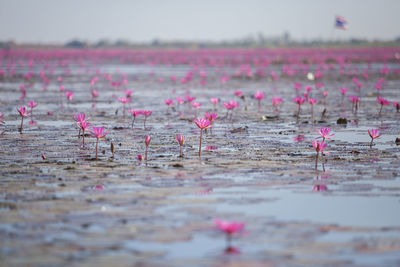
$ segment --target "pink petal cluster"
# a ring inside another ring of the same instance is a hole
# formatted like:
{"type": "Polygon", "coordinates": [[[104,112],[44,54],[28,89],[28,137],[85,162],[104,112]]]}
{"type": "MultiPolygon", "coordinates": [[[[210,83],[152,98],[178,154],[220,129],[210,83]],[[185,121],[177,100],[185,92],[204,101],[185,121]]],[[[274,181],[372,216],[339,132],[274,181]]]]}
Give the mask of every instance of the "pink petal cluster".
{"type": "Polygon", "coordinates": [[[222,231],[228,235],[232,235],[240,232],[244,229],[245,225],[245,223],[239,222],[234,222],[224,221],[219,219],[215,219],[215,225],[216,225],[218,229],[222,231]]]}

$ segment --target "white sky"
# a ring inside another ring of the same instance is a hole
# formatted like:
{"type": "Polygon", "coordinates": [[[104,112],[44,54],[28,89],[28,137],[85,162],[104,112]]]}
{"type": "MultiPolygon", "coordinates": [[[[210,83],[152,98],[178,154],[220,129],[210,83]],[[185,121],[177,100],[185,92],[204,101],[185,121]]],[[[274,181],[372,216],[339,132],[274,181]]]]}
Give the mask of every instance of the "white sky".
{"type": "Polygon", "coordinates": [[[288,31],[295,40],[308,40],[316,38],[331,39],[365,38],[370,40],[375,39],[391,39],[400,37],[400,0],[234,0],[70,0],[0,0],[0,41],[13,40],[19,42],[63,43],[76,38],[82,40],[93,42],[103,39],[114,41],[120,39],[131,41],[150,41],[156,38],[163,40],[209,40],[214,41],[236,39],[252,34],[256,36],[260,31],[266,36],[276,36],[288,31]],[[349,31],[342,31],[332,29],[335,14],[345,16],[349,22],[349,31]]]}

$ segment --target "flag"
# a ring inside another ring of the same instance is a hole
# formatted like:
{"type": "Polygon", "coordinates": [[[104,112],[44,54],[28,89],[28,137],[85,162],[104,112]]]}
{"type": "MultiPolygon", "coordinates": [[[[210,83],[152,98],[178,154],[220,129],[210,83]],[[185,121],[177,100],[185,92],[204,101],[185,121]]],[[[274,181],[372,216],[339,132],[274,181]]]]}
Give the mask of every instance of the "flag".
{"type": "Polygon", "coordinates": [[[347,20],[344,17],[340,16],[337,15],[335,19],[335,27],[338,29],[347,30],[348,28],[347,24],[348,24],[347,20]]]}

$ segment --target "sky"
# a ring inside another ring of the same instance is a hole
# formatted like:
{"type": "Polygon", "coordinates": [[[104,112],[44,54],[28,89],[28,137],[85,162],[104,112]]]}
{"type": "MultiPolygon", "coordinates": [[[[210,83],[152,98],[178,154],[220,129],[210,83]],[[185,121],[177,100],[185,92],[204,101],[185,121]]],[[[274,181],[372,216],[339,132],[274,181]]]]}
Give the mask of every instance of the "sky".
{"type": "Polygon", "coordinates": [[[400,0],[233,0],[85,0],[0,0],[0,41],[12,40],[19,43],[49,43],[60,44],[76,39],[91,42],[102,40],[116,41],[120,39],[135,42],[149,42],[153,40],[215,41],[239,39],[251,34],[256,37],[260,32],[265,36],[281,36],[286,30],[293,39],[301,41],[315,39],[341,39],[358,38],[387,40],[400,37],[400,0]],[[349,21],[349,29],[344,31],[333,28],[335,14],[343,16],[349,21]]]}

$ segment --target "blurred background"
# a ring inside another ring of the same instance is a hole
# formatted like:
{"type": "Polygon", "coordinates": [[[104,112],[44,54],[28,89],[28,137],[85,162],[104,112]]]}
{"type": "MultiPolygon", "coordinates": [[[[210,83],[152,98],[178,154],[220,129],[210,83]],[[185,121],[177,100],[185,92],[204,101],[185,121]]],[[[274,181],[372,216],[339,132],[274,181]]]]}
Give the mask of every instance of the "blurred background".
{"type": "Polygon", "coordinates": [[[149,1],[127,0],[108,1],[104,0],[41,0],[37,1],[25,0],[0,0],[0,40],[2,47],[21,45],[44,45],[80,47],[128,47],[145,46],[212,47],[225,46],[266,47],[281,46],[339,44],[344,43],[359,44],[384,43],[392,45],[400,43],[400,17],[397,13],[400,9],[400,1],[396,0],[337,0],[333,1],[323,0],[282,0],[278,1],[264,0],[204,0],[200,1],[182,0],[153,0],[149,1]],[[335,27],[335,18],[339,14],[347,21],[347,30],[335,27]]]}

